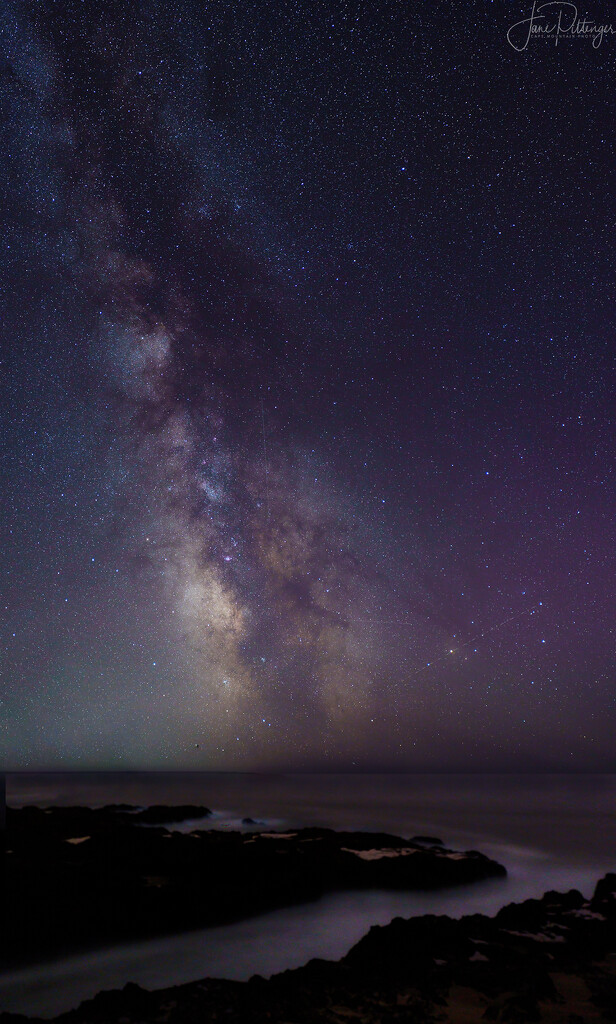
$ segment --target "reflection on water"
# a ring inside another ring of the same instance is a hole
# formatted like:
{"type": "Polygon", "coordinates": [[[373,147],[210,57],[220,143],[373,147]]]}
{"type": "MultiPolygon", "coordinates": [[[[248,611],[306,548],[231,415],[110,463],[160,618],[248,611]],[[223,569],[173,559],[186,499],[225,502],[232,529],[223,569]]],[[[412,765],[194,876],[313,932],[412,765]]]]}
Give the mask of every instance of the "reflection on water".
{"type": "Polygon", "coordinates": [[[374,924],[387,924],[393,917],[432,913],[454,916],[477,912],[493,914],[505,903],[542,895],[547,890],[577,888],[589,897],[599,876],[614,868],[616,841],[616,784],[613,776],[506,776],[299,776],[287,777],[180,775],[169,776],[90,776],[9,778],[7,789],[8,804],[36,803],[203,803],[221,809],[209,827],[235,827],[246,814],[265,822],[268,828],[317,824],[341,828],[382,829],[407,836],[422,833],[439,835],[448,845],[481,850],[507,866],[509,878],[436,893],[360,892],[334,894],[314,903],[275,912],[240,923],[120,947],[0,976],[0,1009],[51,1017],[104,989],[117,988],[132,980],[147,988],[160,988],[209,976],[243,980],[256,973],[266,976],[304,963],[313,956],[337,960],[374,924]]]}

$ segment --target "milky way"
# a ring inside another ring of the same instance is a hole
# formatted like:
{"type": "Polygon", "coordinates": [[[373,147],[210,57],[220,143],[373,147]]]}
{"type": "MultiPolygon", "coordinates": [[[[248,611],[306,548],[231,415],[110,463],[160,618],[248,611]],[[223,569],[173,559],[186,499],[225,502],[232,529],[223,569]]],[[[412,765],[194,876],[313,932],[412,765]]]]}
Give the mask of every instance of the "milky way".
{"type": "Polygon", "coordinates": [[[2,25],[7,221],[2,317],[8,385],[4,407],[8,545],[2,684],[2,755],[7,767],[404,768],[613,768],[614,685],[613,402],[613,282],[609,242],[613,213],[613,94],[607,75],[610,40],[516,52],[505,38],[513,13],[437,3],[420,15],[391,4],[338,10],[299,5],[45,3],[8,4],[2,25]]]}

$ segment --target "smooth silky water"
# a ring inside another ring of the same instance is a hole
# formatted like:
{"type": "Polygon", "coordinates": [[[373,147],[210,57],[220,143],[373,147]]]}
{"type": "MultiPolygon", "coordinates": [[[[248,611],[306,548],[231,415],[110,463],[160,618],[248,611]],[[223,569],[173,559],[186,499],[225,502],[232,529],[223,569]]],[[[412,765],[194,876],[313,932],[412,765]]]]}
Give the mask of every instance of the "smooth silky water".
{"type": "Polygon", "coordinates": [[[7,781],[8,806],[127,802],[145,806],[155,803],[202,803],[216,810],[213,819],[174,826],[187,830],[194,827],[239,828],[244,815],[259,820],[267,830],[315,825],[352,830],[383,830],[407,837],[418,834],[435,835],[454,848],[480,850],[506,865],[509,877],[431,893],[370,891],[335,893],[311,903],[279,910],[234,924],[117,946],[0,975],[0,1010],[52,1017],[105,989],[120,988],[131,980],[147,988],[166,987],[207,977],[246,980],[254,974],[265,976],[303,964],[313,957],[339,959],[375,924],[386,925],[393,917],[433,913],[456,917],[475,912],[493,914],[506,903],[574,887],[590,897],[598,878],[616,867],[616,776],[386,775],[282,776],[161,774],[11,776],[7,781]]]}

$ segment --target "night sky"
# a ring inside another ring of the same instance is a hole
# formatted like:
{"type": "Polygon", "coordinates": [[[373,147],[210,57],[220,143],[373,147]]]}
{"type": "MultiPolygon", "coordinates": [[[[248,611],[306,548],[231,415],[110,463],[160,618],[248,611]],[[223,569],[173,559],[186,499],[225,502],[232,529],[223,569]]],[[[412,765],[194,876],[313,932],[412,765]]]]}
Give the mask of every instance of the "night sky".
{"type": "MultiPolygon", "coordinates": [[[[3,593],[0,755],[5,768],[140,768],[396,770],[616,770],[614,404],[616,36],[531,39],[506,33],[531,11],[531,3],[369,3],[8,0],[2,12],[2,365],[3,593]]],[[[610,4],[594,2],[579,14],[609,23],[610,4]]]]}

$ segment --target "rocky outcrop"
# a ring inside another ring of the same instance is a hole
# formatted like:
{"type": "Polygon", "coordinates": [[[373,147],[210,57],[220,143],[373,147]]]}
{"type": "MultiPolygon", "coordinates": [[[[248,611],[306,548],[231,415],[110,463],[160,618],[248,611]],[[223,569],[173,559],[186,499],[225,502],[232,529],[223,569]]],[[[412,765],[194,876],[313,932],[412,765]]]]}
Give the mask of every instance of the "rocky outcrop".
{"type": "Polygon", "coordinates": [[[7,808],[7,822],[9,846],[39,840],[46,841],[52,837],[64,839],[79,835],[99,835],[139,824],[156,824],[165,825],[189,820],[206,818],[213,814],[209,808],[199,805],[182,805],[178,806],[158,805],[142,808],[127,804],[111,804],[98,809],[83,806],[43,808],[29,806],[19,809],[7,808]]]}
{"type": "MultiPolygon", "coordinates": [[[[428,889],[469,883],[506,874],[504,867],[474,851],[460,853],[383,833],[351,833],[312,828],[289,832],[227,832],[200,830],[186,834],[155,826],[146,827],[143,812],[130,813],[125,809],[58,808],[46,811],[27,808],[9,811],[7,868],[10,932],[5,936],[4,963],[16,964],[62,954],[73,949],[116,943],[124,939],[170,933],[229,921],[317,898],[328,891],[365,888],[428,889]]],[[[195,808],[178,808],[178,817],[196,817],[195,808]]],[[[170,808],[154,808],[154,818],[169,817],[170,808]]]]}
{"type": "MultiPolygon", "coordinates": [[[[128,984],[123,990],[103,993],[55,1019],[57,1024],[208,1024],[217,1020],[235,1024],[353,1024],[411,1024],[453,1024],[496,1021],[511,1024],[544,1021],[548,1024],[608,1024],[616,1020],[616,874],[604,877],[590,902],[574,891],[566,894],[547,893],[543,898],[505,907],[494,919],[476,915],[457,920],[432,916],[395,921],[372,930],[338,963],[314,960],[304,967],[265,980],[256,976],[246,983],[207,980],[153,992],[128,984]]],[[[22,1016],[0,1014],[0,1024],[35,1024],[22,1016]]]]}
{"type": "Polygon", "coordinates": [[[188,820],[199,819],[211,816],[211,810],[203,806],[191,805],[170,806],[164,805],[154,805],[133,813],[133,821],[137,823],[152,824],[169,824],[182,822],[188,820]]]}

